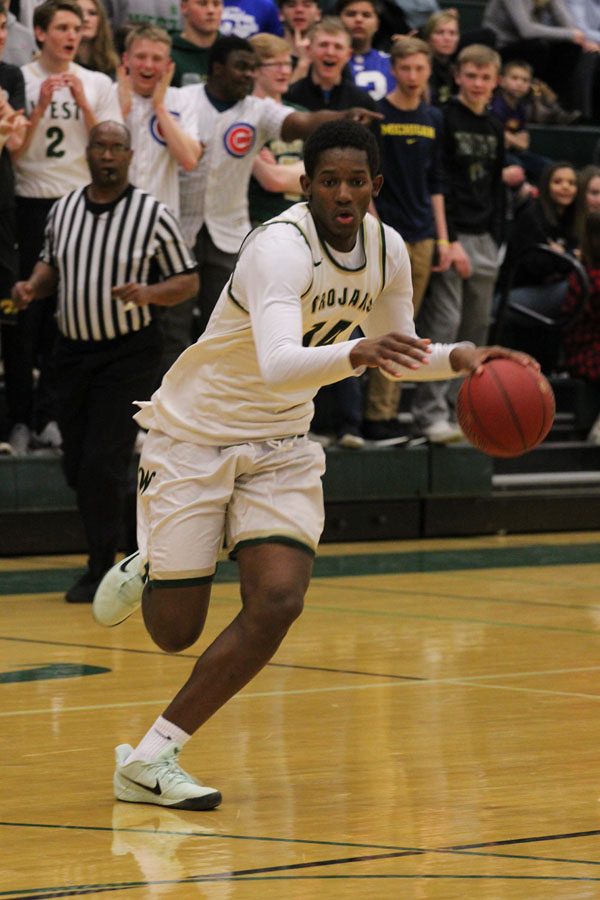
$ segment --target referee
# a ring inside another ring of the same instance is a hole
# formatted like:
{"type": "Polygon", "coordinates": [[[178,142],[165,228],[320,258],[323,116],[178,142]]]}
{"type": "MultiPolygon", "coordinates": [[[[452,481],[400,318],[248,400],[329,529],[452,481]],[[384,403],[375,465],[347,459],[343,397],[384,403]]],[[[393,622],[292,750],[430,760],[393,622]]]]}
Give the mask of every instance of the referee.
{"type": "Polygon", "coordinates": [[[63,437],[63,463],[67,481],[75,491],[89,546],[88,571],[67,591],[66,601],[76,603],[91,602],[102,575],[113,565],[119,539],[129,469],[137,428],[132,418],[132,403],[148,397],[155,385],[161,353],[160,335],[150,305],[172,306],[194,296],[200,286],[195,265],[174,217],[162,203],[128,183],[128,171],[132,156],[130,134],[124,125],[108,120],[91,129],[86,152],[92,183],[66,194],[50,209],[42,253],[29,279],[13,286],[13,298],[21,308],[58,290],[58,323],[60,335],[57,350],[59,424],[63,437]]]}

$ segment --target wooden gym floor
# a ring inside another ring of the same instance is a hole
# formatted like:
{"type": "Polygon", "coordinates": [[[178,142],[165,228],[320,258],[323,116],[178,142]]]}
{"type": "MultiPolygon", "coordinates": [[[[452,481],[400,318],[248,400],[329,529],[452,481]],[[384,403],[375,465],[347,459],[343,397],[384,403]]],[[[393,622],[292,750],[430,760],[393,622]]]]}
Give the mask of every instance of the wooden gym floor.
{"type": "MultiPolygon", "coordinates": [[[[405,900],[587,899],[600,897],[600,533],[323,546],[304,613],[270,665],[190,742],[183,753],[183,767],[223,791],[223,806],[207,814],[112,802],[113,747],[120,742],[136,742],[187,676],[195,654],[165,655],[152,645],[137,614],[117,629],[103,630],[92,622],[89,607],[70,607],[61,599],[82,561],[81,557],[12,559],[0,562],[1,625],[0,722],[3,767],[0,833],[0,900],[74,897],[258,900],[309,898],[401,898],[405,900]]],[[[239,603],[233,568],[222,569],[202,645],[231,618],[239,603]]]]}

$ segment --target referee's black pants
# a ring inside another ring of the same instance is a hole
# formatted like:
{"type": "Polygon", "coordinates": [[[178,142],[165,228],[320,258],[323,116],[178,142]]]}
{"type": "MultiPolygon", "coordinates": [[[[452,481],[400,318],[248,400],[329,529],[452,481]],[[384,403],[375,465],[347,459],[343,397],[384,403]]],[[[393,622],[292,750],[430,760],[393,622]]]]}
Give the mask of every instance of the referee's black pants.
{"type": "Polygon", "coordinates": [[[155,322],[139,331],[110,340],[98,341],[74,341],[61,336],[58,342],[56,358],[58,405],[58,421],[63,439],[63,466],[67,482],[76,492],[79,511],[83,522],[89,549],[89,574],[98,579],[113,565],[121,534],[129,470],[137,429],[132,417],[135,411],[133,401],[148,399],[155,386],[161,355],[160,334],[155,322]]]}

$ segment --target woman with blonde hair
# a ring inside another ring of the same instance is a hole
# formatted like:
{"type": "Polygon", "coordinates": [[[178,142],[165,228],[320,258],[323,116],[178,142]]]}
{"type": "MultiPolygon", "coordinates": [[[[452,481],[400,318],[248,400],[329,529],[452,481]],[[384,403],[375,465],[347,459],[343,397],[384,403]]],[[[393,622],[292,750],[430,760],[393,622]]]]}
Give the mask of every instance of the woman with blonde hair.
{"type": "Polygon", "coordinates": [[[83,19],[82,36],[76,61],[86,68],[104,73],[114,79],[119,61],[114,45],[111,29],[103,3],[99,0],[77,0],[83,12],[83,19]]]}

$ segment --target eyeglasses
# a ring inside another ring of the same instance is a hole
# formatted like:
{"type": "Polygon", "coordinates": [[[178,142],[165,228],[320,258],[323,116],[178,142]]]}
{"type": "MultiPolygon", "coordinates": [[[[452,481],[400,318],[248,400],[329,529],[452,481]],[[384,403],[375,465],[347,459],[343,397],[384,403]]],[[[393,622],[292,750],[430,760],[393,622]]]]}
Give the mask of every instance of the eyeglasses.
{"type": "Polygon", "coordinates": [[[292,61],[286,62],[276,62],[264,63],[260,64],[260,68],[266,68],[291,69],[293,68],[292,61]]]}

